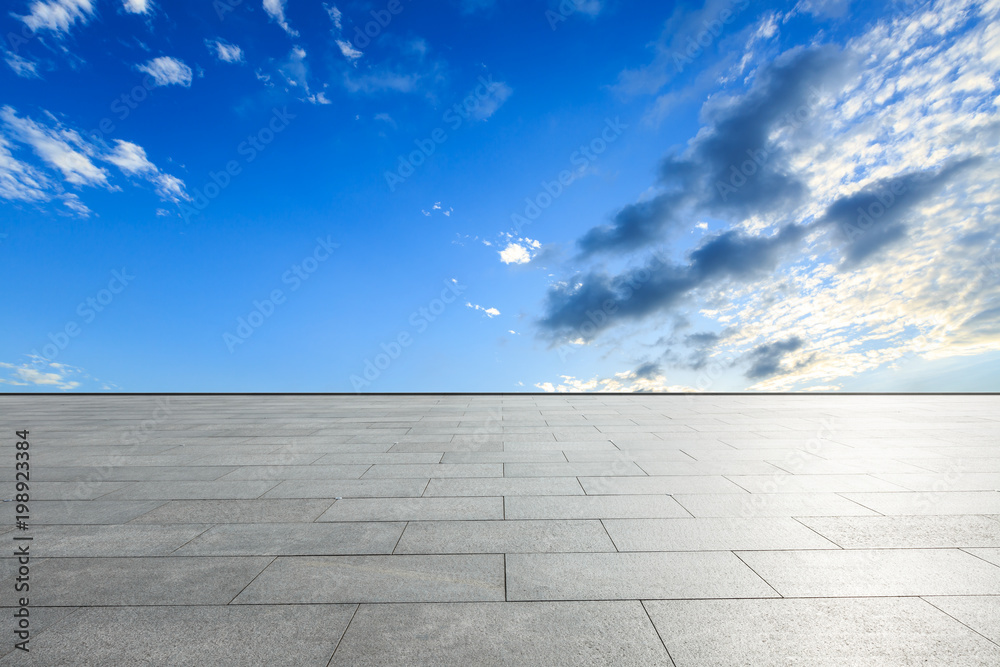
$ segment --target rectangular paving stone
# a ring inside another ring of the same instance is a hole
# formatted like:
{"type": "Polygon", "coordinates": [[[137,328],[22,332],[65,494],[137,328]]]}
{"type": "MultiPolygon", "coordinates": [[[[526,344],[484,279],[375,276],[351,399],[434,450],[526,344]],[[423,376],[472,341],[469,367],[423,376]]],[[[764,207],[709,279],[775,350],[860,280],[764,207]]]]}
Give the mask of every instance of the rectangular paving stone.
{"type": "Polygon", "coordinates": [[[615,552],[615,547],[600,521],[592,520],[569,521],[547,520],[508,520],[504,521],[417,521],[408,523],[394,552],[398,554],[555,552],[615,552]]]}
{"type": "MultiPolygon", "coordinates": [[[[94,500],[107,496],[114,491],[128,487],[132,482],[87,481],[49,482],[30,482],[30,496],[33,501],[79,501],[94,500]]],[[[14,498],[16,484],[12,481],[0,483],[0,495],[4,498],[14,498]]]]}
{"type": "Polygon", "coordinates": [[[964,550],[984,560],[1000,567],[1000,548],[968,548],[964,550]]]}
{"type": "Polygon", "coordinates": [[[948,515],[971,514],[993,514],[1000,513],[1000,493],[990,492],[939,491],[925,492],[877,493],[843,493],[844,497],[884,515],[948,515]]]}
{"type": "Polygon", "coordinates": [[[957,549],[902,549],[898,550],[783,551],[743,551],[735,553],[784,597],[912,596],[917,595],[1000,595],[1000,568],[957,549]]]}
{"type": "Polygon", "coordinates": [[[219,481],[235,481],[272,480],[277,481],[297,479],[323,480],[336,479],[358,479],[372,466],[361,464],[356,465],[347,464],[343,465],[311,465],[259,466],[241,467],[221,477],[219,481]]]}
{"type": "Polygon", "coordinates": [[[505,463],[503,467],[503,476],[508,477],[530,477],[587,476],[646,476],[645,472],[633,462],[623,461],[597,462],[565,462],[559,463],[505,463]]]}
{"type": "MultiPolygon", "coordinates": [[[[40,606],[176,605],[227,604],[259,574],[272,559],[268,557],[224,558],[181,558],[173,557],[139,558],[100,557],[96,558],[46,558],[31,561],[31,603],[40,606]]],[[[9,582],[13,580],[13,559],[1,559],[0,567],[9,582]]],[[[14,598],[13,586],[0,592],[1,603],[9,607],[14,598]]]]}
{"type": "Polygon", "coordinates": [[[503,450],[514,452],[531,452],[560,450],[564,452],[577,451],[620,451],[615,445],[602,436],[603,439],[582,441],[558,441],[554,440],[540,441],[522,441],[505,439],[503,443],[503,450]]]}
{"type": "Polygon", "coordinates": [[[876,512],[837,494],[825,493],[750,494],[745,492],[740,494],[679,494],[674,496],[675,500],[695,517],[791,517],[814,516],[864,516],[876,515],[876,512]]]}
{"type": "Polygon", "coordinates": [[[541,554],[506,554],[507,591],[509,600],[668,599],[731,597],[778,597],[777,593],[731,552],[700,552],[642,553],[541,554]]]}
{"type": "Polygon", "coordinates": [[[53,557],[118,557],[167,556],[211,527],[206,524],[181,524],[166,526],[128,525],[83,525],[37,526],[32,528],[31,554],[40,558],[53,557]]]}
{"type": "Polygon", "coordinates": [[[173,555],[178,556],[342,555],[391,554],[403,531],[405,523],[382,522],[327,523],[269,523],[255,524],[245,523],[217,525],[178,549],[173,555]]]}
{"type": "Polygon", "coordinates": [[[632,495],[627,496],[512,496],[504,498],[505,517],[509,520],[530,519],[596,519],[619,518],[667,518],[690,517],[691,515],[671,497],[664,495],[632,495]]]}
{"type": "Polygon", "coordinates": [[[423,496],[505,496],[528,495],[583,495],[584,491],[575,477],[552,477],[550,478],[488,478],[466,479],[431,479],[423,496]]]}
{"type": "Polygon", "coordinates": [[[281,498],[392,497],[414,497],[422,494],[429,480],[425,479],[385,479],[363,480],[288,480],[282,482],[263,495],[264,499],[281,498]]]}
{"type": "Polygon", "coordinates": [[[619,551],[699,551],[726,550],[836,549],[840,547],[793,519],[789,518],[679,518],[675,519],[606,519],[603,523],[619,551]]]}
{"type": "Polygon", "coordinates": [[[566,458],[561,451],[552,450],[533,452],[528,451],[520,452],[503,451],[491,452],[445,452],[441,460],[442,463],[542,463],[565,462],[566,458]]]}
{"type": "Polygon", "coordinates": [[[441,462],[443,453],[438,452],[416,453],[387,453],[343,452],[339,453],[326,454],[311,464],[313,467],[325,465],[335,465],[358,464],[370,465],[382,463],[391,464],[407,464],[436,463],[441,462]]]}
{"type": "Polygon", "coordinates": [[[477,554],[471,555],[318,556],[279,557],[233,601],[237,604],[303,604],[351,602],[412,602],[491,601],[504,600],[504,568],[502,555],[477,554]]]}
{"type": "Polygon", "coordinates": [[[672,663],[640,603],[627,602],[554,602],[361,605],[331,662],[335,667],[410,667],[414,665],[439,665],[443,667],[464,667],[468,665],[507,665],[548,667],[573,666],[631,666],[670,667],[672,663]]]}
{"type": "Polygon", "coordinates": [[[718,475],[762,475],[781,474],[780,469],[769,463],[762,461],[688,461],[637,461],[638,466],[650,476],[664,476],[687,475],[697,476],[718,475]]]}
{"type": "Polygon", "coordinates": [[[188,499],[244,499],[257,498],[277,485],[277,481],[240,481],[236,482],[216,481],[196,481],[188,482],[178,481],[160,482],[152,481],[132,484],[122,489],[103,496],[104,500],[169,500],[188,499]]]}
{"type": "MultiPolygon", "coordinates": [[[[31,501],[30,506],[31,525],[78,524],[117,524],[124,523],[163,504],[166,501],[112,501],[104,500],[84,501],[69,500],[65,501],[31,501]]],[[[14,525],[16,503],[0,503],[0,516],[4,525],[14,525]]]]}
{"type": "Polygon", "coordinates": [[[256,499],[254,500],[205,500],[171,501],[160,505],[154,509],[131,520],[132,524],[217,523],[263,523],[312,522],[330,507],[334,499],[256,499]]]}
{"type": "Polygon", "coordinates": [[[580,477],[580,483],[588,495],[609,495],[620,494],[624,495],[714,493],[731,493],[749,495],[741,487],[720,476],[659,476],[657,477],[580,477]]]}
{"type": "Polygon", "coordinates": [[[996,644],[1000,644],[1000,597],[994,596],[939,596],[922,598],[930,604],[971,628],[996,644]]]}
{"type": "Polygon", "coordinates": [[[915,465],[892,459],[868,459],[853,458],[849,459],[829,460],[768,461],[769,464],[786,472],[798,475],[825,474],[853,474],[902,473],[921,473],[927,471],[915,465]]]}
{"type": "Polygon", "coordinates": [[[443,520],[499,520],[504,518],[503,497],[421,497],[414,498],[345,498],[334,503],[317,521],[420,521],[443,520]]]}
{"type": "Polygon", "coordinates": [[[31,479],[39,481],[78,481],[97,480],[113,482],[156,481],[208,481],[217,479],[235,470],[235,467],[216,466],[206,467],[187,466],[155,467],[146,466],[138,467],[63,467],[46,466],[31,470],[31,479]]]}
{"type": "Polygon", "coordinates": [[[1000,527],[988,517],[972,515],[960,516],[882,516],[860,517],[803,517],[798,521],[846,549],[876,548],[1000,547],[1000,527]]]}
{"type": "Polygon", "coordinates": [[[645,462],[670,461],[690,463],[696,460],[691,456],[678,449],[637,450],[631,449],[623,451],[618,449],[604,449],[595,451],[591,450],[569,451],[562,452],[569,462],[591,462],[624,461],[640,463],[645,462]]]}
{"type": "MultiPolygon", "coordinates": [[[[209,664],[276,665],[326,665],[357,609],[355,605],[290,606],[286,605],[258,605],[254,606],[167,606],[145,607],[93,607],[84,609],[31,640],[31,655],[48,665],[92,664],[97,665],[131,665],[154,664],[193,667],[209,664]]],[[[15,654],[6,661],[0,661],[0,665],[19,663],[15,654]]]]}
{"type": "Polygon", "coordinates": [[[1000,472],[959,472],[959,470],[943,473],[899,474],[879,474],[878,477],[910,491],[1000,491],[1000,472]]]}
{"type": "Polygon", "coordinates": [[[817,492],[821,493],[832,492],[888,492],[907,491],[904,487],[867,475],[847,474],[825,475],[818,474],[810,475],[798,475],[779,473],[770,475],[730,475],[725,478],[751,493],[808,493],[817,492]]]}
{"type": "Polygon", "coordinates": [[[986,666],[1000,661],[1000,648],[917,598],[858,598],[846,599],[713,600],[651,601],[643,603],[677,667],[708,665],[720,667],[741,667],[748,664],[763,667],[785,667],[791,663],[813,667],[842,667],[847,664],[886,667],[918,664],[986,666]]]}
{"type": "Polygon", "coordinates": [[[383,464],[375,464],[363,475],[363,479],[384,478],[448,478],[455,477],[466,478],[489,477],[503,477],[503,463],[462,463],[448,464],[441,464],[407,464],[403,465],[383,464]]]}

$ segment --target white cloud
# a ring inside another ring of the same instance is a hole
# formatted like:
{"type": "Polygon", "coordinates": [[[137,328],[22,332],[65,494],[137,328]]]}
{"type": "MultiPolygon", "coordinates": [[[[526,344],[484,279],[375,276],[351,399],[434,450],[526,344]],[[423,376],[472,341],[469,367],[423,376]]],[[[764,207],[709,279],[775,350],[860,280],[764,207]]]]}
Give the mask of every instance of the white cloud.
{"type": "Polygon", "coordinates": [[[374,115],[374,120],[384,122],[388,124],[394,128],[397,128],[397,124],[390,114],[383,112],[374,115]]]}
{"type": "Polygon", "coordinates": [[[92,212],[80,199],[76,194],[70,193],[66,193],[61,196],[62,204],[75,214],[84,218],[90,217],[92,212]]]}
{"type": "Polygon", "coordinates": [[[498,253],[503,263],[508,264],[522,264],[530,262],[533,258],[536,251],[541,247],[539,241],[526,238],[519,238],[511,242],[502,250],[498,253]]]}
{"type": "Polygon", "coordinates": [[[338,31],[342,30],[342,12],[335,6],[330,6],[324,3],[323,5],[333,23],[336,30],[338,31]]]}
{"type": "Polygon", "coordinates": [[[50,197],[49,192],[53,186],[50,180],[42,173],[30,165],[14,157],[11,151],[12,146],[2,134],[0,134],[0,198],[12,201],[47,201],[50,197]]]}
{"type": "Polygon", "coordinates": [[[499,310],[493,307],[489,308],[485,308],[479,305],[475,305],[470,302],[466,302],[466,306],[475,310],[481,311],[491,319],[501,314],[499,310]]]}
{"type": "Polygon", "coordinates": [[[298,37],[298,32],[291,28],[287,22],[284,14],[285,0],[263,0],[263,8],[268,15],[285,30],[286,33],[293,37],[298,37]]]}
{"type": "Polygon", "coordinates": [[[65,181],[75,185],[107,185],[107,175],[105,171],[91,162],[90,157],[95,151],[73,130],[60,130],[44,127],[27,118],[19,118],[11,107],[5,106],[0,111],[0,118],[12,138],[30,146],[43,161],[60,171],[65,181]]]}
{"type": "Polygon", "coordinates": [[[353,47],[351,43],[342,39],[337,39],[336,43],[344,57],[353,63],[362,57],[363,53],[359,50],[353,47]]]}
{"type": "Polygon", "coordinates": [[[143,177],[155,186],[156,192],[162,199],[176,202],[190,199],[181,180],[171,175],[163,173],[148,159],[143,148],[131,142],[117,140],[114,151],[103,158],[119,168],[125,174],[143,177]]]}
{"type": "Polygon", "coordinates": [[[12,52],[4,51],[4,60],[17,76],[24,78],[41,78],[37,70],[37,64],[12,52]]]}
{"type": "Polygon", "coordinates": [[[145,72],[151,76],[155,86],[178,85],[190,87],[193,76],[192,69],[178,59],[164,56],[155,58],[142,65],[135,67],[140,71],[145,72]]]}
{"type": "Polygon", "coordinates": [[[220,61],[228,63],[240,63],[244,62],[244,55],[242,49],[237,45],[232,44],[219,39],[207,40],[205,42],[208,47],[216,56],[220,61]]]}
{"type": "Polygon", "coordinates": [[[147,0],[124,0],[124,8],[128,13],[137,14],[147,14],[152,8],[152,3],[147,0]]]}
{"type": "Polygon", "coordinates": [[[26,363],[18,365],[0,362],[0,368],[7,368],[9,372],[7,378],[0,378],[0,383],[16,386],[24,386],[53,387],[59,390],[66,391],[74,389],[80,386],[80,382],[68,379],[67,376],[78,372],[80,370],[63,364],[56,364],[37,358],[36,364],[26,363]],[[41,366],[40,370],[37,366],[41,366]]]}
{"type": "Polygon", "coordinates": [[[478,104],[471,113],[472,117],[478,120],[485,120],[491,117],[504,103],[513,93],[512,88],[503,82],[494,82],[487,89],[485,95],[478,100],[478,104]]]}
{"type": "Polygon", "coordinates": [[[612,377],[601,378],[597,377],[584,381],[571,376],[563,375],[560,383],[545,382],[537,383],[534,386],[548,393],[585,392],[647,392],[682,393],[699,392],[700,390],[684,385],[668,385],[663,374],[652,378],[638,377],[633,370],[614,374],[612,377]]]}
{"type": "Polygon", "coordinates": [[[38,0],[30,5],[28,15],[18,16],[28,27],[34,31],[47,30],[65,35],[78,22],[84,25],[92,18],[94,11],[93,1],[89,0],[55,0],[48,2],[38,0]]]}

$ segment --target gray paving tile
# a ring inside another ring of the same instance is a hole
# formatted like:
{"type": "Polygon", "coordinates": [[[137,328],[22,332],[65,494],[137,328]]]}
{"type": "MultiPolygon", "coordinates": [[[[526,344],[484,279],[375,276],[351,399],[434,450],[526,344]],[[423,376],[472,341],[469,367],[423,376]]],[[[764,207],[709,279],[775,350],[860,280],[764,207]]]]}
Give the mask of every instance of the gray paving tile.
{"type": "MultiPolygon", "coordinates": [[[[972,473],[995,473],[1000,472],[1000,452],[996,457],[986,458],[950,458],[921,459],[906,462],[927,472],[950,473],[960,471],[972,473]]],[[[894,472],[907,472],[905,471],[890,471],[894,472]]]]}
{"type": "Polygon", "coordinates": [[[131,524],[218,523],[259,523],[312,522],[331,506],[334,499],[267,499],[265,500],[200,500],[170,501],[132,520],[131,524]]]}
{"type": "MultiPolygon", "coordinates": [[[[166,501],[111,501],[105,500],[83,501],[34,501],[30,503],[31,516],[31,525],[70,524],[115,524],[124,523],[163,504],[166,501]]],[[[15,503],[0,503],[0,516],[4,525],[13,525],[15,520],[15,503]]]]}
{"type": "Polygon", "coordinates": [[[566,458],[561,451],[555,450],[533,452],[529,451],[515,452],[508,451],[486,452],[445,452],[440,462],[444,463],[542,463],[565,462],[566,458]]]}
{"type": "Polygon", "coordinates": [[[664,495],[635,495],[631,496],[514,496],[504,498],[505,516],[508,520],[529,519],[594,519],[617,518],[665,518],[690,517],[691,515],[672,498],[664,495]]]}
{"type": "Polygon", "coordinates": [[[344,555],[391,554],[402,533],[405,523],[381,522],[328,523],[263,523],[259,524],[239,523],[217,525],[177,550],[171,555],[180,556],[344,555]]]}
{"type": "Polygon", "coordinates": [[[687,494],[675,495],[674,499],[695,517],[790,517],[813,516],[858,516],[875,515],[876,512],[837,494],[827,493],[750,494],[745,492],[737,494],[687,494]]]}
{"type": "Polygon", "coordinates": [[[504,599],[503,555],[472,555],[325,556],[279,557],[234,600],[235,604],[290,604],[354,602],[410,602],[495,601],[504,599]]]}
{"type": "Polygon", "coordinates": [[[358,479],[372,466],[361,464],[356,465],[346,464],[344,465],[322,465],[302,466],[298,465],[276,466],[252,466],[239,468],[220,478],[220,481],[235,481],[272,480],[277,481],[298,479],[319,480],[342,479],[358,479]]]}
{"type": "Polygon", "coordinates": [[[277,481],[240,481],[236,482],[216,481],[200,481],[186,482],[180,481],[158,482],[153,481],[132,484],[122,489],[103,496],[103,500],[167,500],[190,499],[246,499],[257,498],[277,485],[277,481]]]}
{"type": "Polygon", "coordinates": [[[592,520],[565,521],[553,520],[508,520],[504,521],[417,521],[408,523],[394,553],[402,554],[468,553],[592,552],[615,552],[615,547],[600,521],[592,520]]]}
{"type": "Polygon", "coordinates": [[[419,521],[442,520],[494,520],[503,519],[503,499],[499,497],[423,497],[419,498],[348,498],[336,501],[317,521],[419,521]]]}
{"type": "Polygon", "coordinates": [[[882,516],[860,517],[803,517],[798,521],[846,549],[874,548],[1000,547],[1000,527],[988,518],[974,515],[960,516],[882,516]]]}
{"type": "Polygon", "coordinates": [[[532,452],[557,450],[566,452],[577,451],[621,451],[603,436],[600,440],[577,441],[557,441],[553,440],[543,441],[528,441],[504,440],[503,450],[510,452],[532,452]]]}
{"type": "Polygon", "coordinates": [[[144,466],[140,467],[62,467],[46,466],[32,470],[32,479],[39,481],[70,481],[77,482],[96,481],[119,482],[148,481],[204,481],[215,480],[236,469],[235,467],[214,466],[210,467],[183,466],[163,467],[144,466]]]}
{"type": "Polygon", "coordinates": [[[776,593],[748,567],[730,552],[695,552],[655,553],[640,553],[542,554],[506,554],[507,590],[509,600],[671,599],[731,597],[778,597],[776,593]]]}
{"type": "Polygon", "coordinates": [[[498,452],[504,449],[502,441],[498,440],[479,442],[470,440],[466,442],[456,441],[446,442],[442,441],[430,442],[399,442],[391,446],[388,451],[394,453],[420,453],[433,452],[437,453],[456,452],[482,452],[491,451],[498,452]]]}
{"type": "Polygon", "coordinates": [[[385,453],[344,452],[338,453],[326,454],[312,464],[311,466],[357,464],[371,465],[381,463],[394,464],[424,464],[441,462],[442,453],[438,452],[416,453],[385,453]]]}
{"type": "Polygon", "coordinates": [[[770,475],[730,475],[725,478],[752,493],[784,493],[871,492],[890,492],[907,491],[902,487],[869,475],[855,474],[845,474],[825,475],[821,474],[801,475],[779,473],[770,475]]]}
{"type": "Polygon", "coordinates": [[[32,530],[32,555],[40,558],[53,557],[119,557],[166,556],[209,528],[207,524],[182,524],[167,526],[129,525],[81,525],[35,526],[32,530]]]}
{"type": "Polygon", "coordinates": [[[425,479],[386,479],[364,480],[290,480],[282,482],[263,495],[264,499],[277,498],[317,498],[356,497],[410,497],[421,496],[429,480],[425,479]]]}
{"type": "MultiPolygon", "coordinates": [[[[33,501],[80,501],[95,500],[106,496],[114,491],[128,487],[131,483],[127,482],[86,481],[54,482],[31,482],[30,487],[30,496],[33,501]]],[[[6,499],[14,498],[16,492],[14,482],[0,483],[0,496],[6,499]]]]}
{"type": "Polygon", "coordinates": [[[784,471],[798,475],[824,474],[831,475],[843,474],[916,473],[926,472],[926,469],[910,463],[906,463],[892,459],[874,459],[847,458],[838,460],[816,460],[787,462],[783,461],[769,461],[768,463],[784,471]]]}
{"type": "MultiPolygon", "coordinates": [[[[244,558],[178,558],[174,557],[136,558],[99,557],[95,558],[48,558],[31,561],[31,599],[33,605],[48,606],[166,605],[227,604],[273,559],[268,557],[244,558]]],[[[2,559],[0,567],[9,582],[13,580],[13,559],[2,559]]],[[[1,603],[9,607],[15,596],[11,587],[0,592],[1,603]]]]}
{"type": "Polygon", "coordinates": [[[429,497],[434,496],[505,496],[528,495],[584,495],[584,490],[574,477],[555,477],[551,478],[488,478],[466,479],[431,479],[424,494],[429,497]]]}
{"type": "Polygon", "coordinates": [[[882,493],[843,493],[844,497],[882,514],[891,515],[948,515],[971,514],[995,514],[1000,512],[1000,493],[992,492],[934,491],[928,492],[882,493]]]}
{"type": "Polygon", "coordinates": [[[911,491],[933,492],[938,491],[1000,491],[1000,472],[959,472],[959,470],[943,473],[901,474],[879,474],[878,477],[911,491]]]}
{"type": "Polygon", "coordinates": [[[521,603],[388,604],[360,606],[330,665],[341,667],[409,667],[413,665],[434,665],[461,667],[468,665],[496,666],[507,665],[550,667],[643,665],[669,667],[671,662],[645,612],[639,602],[527,602],[521,603]]]}
{"type": "Polygon", "coordinates": [[[1000,569],[958,549],[904,549],[899,550],[783,551],[742,551],[737,553],[753,570],[785,597],[911,596],[916,595],[1000,595],[1000,569]]]}
{"type": "Polygon", "coordinates": [[[772,464],[762,461],[701,461],[697,462],[689,461],[637,461],[638,465],[650,476],[666,476],[689,475],[697,476],[716,475],[763,475],[780,474],[780,470],[772,464]]]}
{"type": "Polygon", "coordinates": [[[505,477],[524,477],[595,476],[607,475],[614,476],[646,476],[645,472],[633,462],[623,461],[595,462],[565,462],[559,463],[505,463],[503,473],[505,477]]]}
{"type": "Polygon", "coordinates": [[[489,477],[503,477],[503,463],[460,463],[444,464],[407,464],[403,465],[377,464],[371,467],[364,475],[363,479],[382,478],[447,478],[455,477],[466,478],[489,477]]]}
{"type": "Polygon", "coordinates": [[[660,476],[656,477],[580,477],[580,483],[588,495],[610,495],[621,494],[625,495],[666,494],[687,494],[730,493],[748,495],[742,488],[724,478],[717,476],[660,476]]]}
{"type": "Polygon", "coordinates": [[[1000,548],[967,548],[966,551],[982,559],[1000,567],[1000,548]]]}
{"type": "Polygon", "coordinates": [[[623,461],[642,463],[647,462],[667,462],[671,461],[689,463],[696,460],[679,449],[648,450],[632,449],[624,451],[616,449],[603,449],[599,450],[564,451],[563,453],[566,459],[571,462],[590,462],[623,461]]]}
{"type": "MultiPolygon", "coordinates": [[[[35,651],[34,656],[38,657],[37,645],[39,636],[81,609],[77,607],[40,607],[32,605],[29,609],[30,639],[28,646],[30,650],[27,654],[14,646],[14,641],[20,641],[20,636],[15,640],[0,643],[0,657],[9,656],[5,659],[0,660],[0,665],[15,664],[31,664],[32,658],[31,651],[35,651]]],[[[1,610],[5,616],[14,614],[14,610],[7,608],[1,610]]],[[[14,630],[14,626],[12,621],[10,630],[14,630]]],[[[13,632],[9,636],[14,637],[13,632]]]]}
{"type": "Polygon", "coordinates": [[[923,598],[930,604],[994,642],[1000,645],[1000,597],[992,596],[943,596],[923,598]]]}
{"type": "Polygon", "coordinates": [[[291,454],[287,453],[271,454],[249,454],[242,452],[238,453],[212,454],[193,460],[190,465],[202,466],[275,466],[309,465],[321,457],[321,453],[299,453],[291,454]]]}
{"type": "Polygon", "coordinates": [[[705,665],[735,667],[751,664],[762,667],[784,667],[790,664],[800,664],[812,667],[841,667],[845,665],[858,665],[890,667],[919,664],[985,666],[1000,661],[1000,649],[922,601],[914,598],[862,598],[858,599],[711,600],[649,601],[645,606],[677,667],[705,665]]]}
{"type": "Polygon", "coordinates": [[[793,519],[789,518],[678,518],[674,519],[606,519],[603,523],[619,551],[680,551],[739,550],[824,549],[840,547],[793,519]]]}
{"type": "MultiPolygon", "coordinates": [[[[275,665],[326,665],[357,608],[353,605],[297,606],[259,605],[245,606],[95,607],[84,609],[31,641],[31,653],[38,662],[53,666],[164,665],[195,667],[208,664],[275,665]]],[[[20,664],[12,654],[10,663],[3,660],[0,664],[20,664]]]]}

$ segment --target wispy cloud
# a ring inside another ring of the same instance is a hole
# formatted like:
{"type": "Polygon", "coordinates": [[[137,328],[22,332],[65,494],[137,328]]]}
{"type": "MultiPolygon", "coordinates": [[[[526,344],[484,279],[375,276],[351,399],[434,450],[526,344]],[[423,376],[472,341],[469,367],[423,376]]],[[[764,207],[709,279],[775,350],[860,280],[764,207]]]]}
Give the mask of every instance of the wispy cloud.
{"type": "Polygon", "coordinates": [[[164,56],[155,58],[142,65],[139,65],[135,68],[150,75],[155,86],[178,85],[185,87],[190,87],[193,77],[191,68],[176,58],[164,56]]]}
{"type": "Polygon", "coordinates": [[[479,305],[475,305],[470,302],[466,302],[466,306],[475,310],[483,312],[488,318],[492,318],[500,315],[501,314],[499,310],[493,307],[487,308],[479,305]]]}
{"type": "Polygon", "coordinates": [[[220,39],[205,40],[206,45],[220,61],[227,63],[244,63],[244,54],[241,48],[237,45],[232,44],[220,39]]]}
{"type": "Polygon", "coordinates": [[[286,2],[283,0],[263,0],[263,8],[268,15],[289,35],[293,37],[298,37],[298,32],[291,28],[286,19],[284,11],[286,2]]]}
{"type": "Polygon", "coordinates": [[[123,0],[124,8],[128,13],[137,14],[147,14],[152,10],[153,4],[148,0],[123,0]]]}
{"type": "Polygon", "coordinates": [[[28,14],[18,17],[33,31],[47,30],[62,35],[67,34],[76,23],[86,25],[94,15],[94,3],[90,0],[56,0],[48,2],[38,0],[30,4],[28,14]]]}

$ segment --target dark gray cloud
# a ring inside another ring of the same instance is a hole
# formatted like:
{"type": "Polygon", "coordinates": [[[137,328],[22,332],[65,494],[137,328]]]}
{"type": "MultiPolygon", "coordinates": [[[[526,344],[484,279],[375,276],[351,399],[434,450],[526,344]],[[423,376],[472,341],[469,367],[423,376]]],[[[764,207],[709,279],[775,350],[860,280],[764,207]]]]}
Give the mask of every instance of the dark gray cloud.
{"type": "Polygon", "coordinates": [[[747,356],[752,360],[752,364],[745,374],[748,379],[755,380],[766,378],[784,372],[781,368],[781,363],[785,356],[802,348],[805,343],[800,337],[791,337],[786,340],[757,346],[747,356]]]}
{"type": "Polygon", "coordinates": [[[654,379],[663,373],[659,364],[652,362],[646,362],[637,367],[634,372],[636,378],[647,379],[654,379]]]}
{"type": "Polygon", "coordinates": [[[656,257],[645,265],[612,278],[602,271],[576,275],[566,284],[552,287],[547,295],[546,314],[540,322],[542,329],[556,339],[591,339],[602,331],[624,320],[635,319],[676,306],[696,288],[728,279],[748,279],[773,271],[789,248],[798,243],[807,231],[801,225],[789,224],[770,237],[754,236],[732,230],[709,238],[690,253],[686,265],[673,264],[656,257]]]}
{"type": "Polygon", "coordinates": [[[709,125],[691,144],[683,156],[671,155],[664,159],[659,169],[659,184],[665,191],[649,201],[624,206],[609,223],[592,228],[578,242],[582,257],[601,252],[621,253],[636,250],[686,227],[694,215],[709,214],[723,219],[742,220],[749,216],[777,211],[789,211],[807,196],[807,188],[788,167],[788,153],[769,142],[769,137],[783,125],[796,128],[808,122],[815,112],[823,91],[840,89],[853,69],[852,57],[829,45],[788,51],[760,72],[748,93],[729,105],[720,105],[707,113],[709,125]]]}
{"type": "Polygon", "coordinates": [[[909,172],[890,179],[883,179],[852,195],[839,199],[829,206],[817,225],[829,225],[838,229],[843,253],[841,268],[852,269],[868,260],[885,248],[906,238],[911,211],[935,195],[950,182],[967,170],[981,163],[981,158],[970,158],[951,164],[940,169],[909,172]]]}

